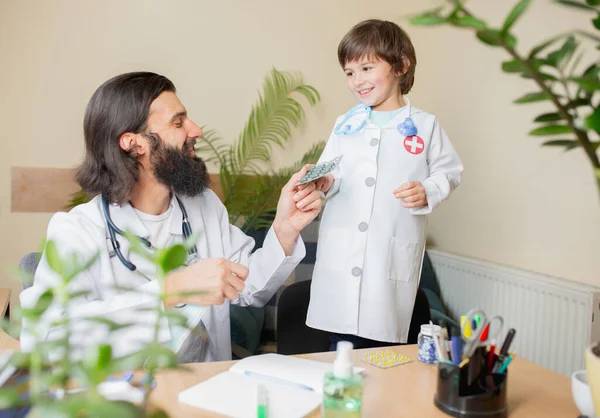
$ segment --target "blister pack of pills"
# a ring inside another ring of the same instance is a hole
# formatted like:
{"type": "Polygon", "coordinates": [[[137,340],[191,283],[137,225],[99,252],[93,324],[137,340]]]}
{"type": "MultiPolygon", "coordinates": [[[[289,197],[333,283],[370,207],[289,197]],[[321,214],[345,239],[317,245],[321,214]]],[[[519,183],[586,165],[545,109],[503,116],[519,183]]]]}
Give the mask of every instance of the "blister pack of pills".
{"type": "Polygon", "coordinates": [[[362,360],[373,365],[384,369],[400,365],[407,364],[413,361],[408,357],[392,351],[387,349],[382,351],[370,353],[363,356],[362,360]]]}
{"type": "Polygon", "coordinates": [[[325,162],[321,164],[310,167],[307,172],[305,176],[300,180],[299,184],[305,184],[316,180],[324,176],[334,170],[337,166],[339,162],[342,158],[342,156],[339,156],[328,162],[325,162]]]}

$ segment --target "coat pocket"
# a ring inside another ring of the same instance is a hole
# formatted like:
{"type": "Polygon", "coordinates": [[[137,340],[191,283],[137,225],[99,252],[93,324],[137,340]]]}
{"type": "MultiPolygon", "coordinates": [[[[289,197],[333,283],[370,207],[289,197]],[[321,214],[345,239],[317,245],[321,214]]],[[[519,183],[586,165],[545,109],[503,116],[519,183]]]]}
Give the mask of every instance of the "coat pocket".
{"type": "Polygon", "coordinates": [[[423,248],[421,242],[410,241],[396,237],[392,237],[390,243],[388,259],[387,279],[394,280],[407,283],[416,280],[419,273],[419,267],[421,263],[423,248]]]}
{"type": "Polygon", "coordinates": [[[317,243],[316,262],[322,269],[333,271],[341,271],[346,266],[351,255],[349,252],[351,243],[353,238],[351,233],[344,229],[338,228],[330,228],[320,231],[317,243]]]}

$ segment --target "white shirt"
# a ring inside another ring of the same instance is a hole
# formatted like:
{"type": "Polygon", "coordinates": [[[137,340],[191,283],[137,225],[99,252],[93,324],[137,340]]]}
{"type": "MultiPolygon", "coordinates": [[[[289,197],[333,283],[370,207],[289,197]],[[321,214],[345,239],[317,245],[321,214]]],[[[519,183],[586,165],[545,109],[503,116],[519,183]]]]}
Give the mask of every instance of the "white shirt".
{"type": "MultiPolygon", "coordinates": [[[[83,261],[98,253],[98,259],[85,271],[76,276],[69,284],[70,292],[87,291],[89,295],[74,299],[67,310],[55,304],[47,310],[42,322],[33,331],[25,319],[21,335],[21,350],[31,352],[36,341],[31,332],[35,331],[44,339],[53,339],[61,336],[65,329],[50,326],[52,322],[67,314],[74,322],[71,330],[73,342],[84,346],[105,343],[112,345],[114,357],[118,357],[136,352],[152,340],[157,314],[147,308],[159,308],[156,295],[160,290],[154,275],[149,280],[138,273],[129,271],[115,256],[109,240],[100,195],[91,201],[75,208],[68,213],[60,212],[54,215],[48,226],[47,239],[55,241],[60,256],[77,253],[83,261]],[[84,320],[91,316],[99,316],[120,323],[132,323],[135,325],[110,333],[106,325],[84,320]]],[[[292,256],[286,256],[273,230],[269,230],[262,248],[253,253],[254,241],[235,226],[230,225],[226,208],[211,190],[207,190],[201,197],[181,199],[187,211],[193,233],[198,235],[196,242],[199,259],[224,258],[248,266],[249,273],[238,299],[230,302],[244,306],[263,306],[286,279],[304,256],[305,250],[302,240],[298,236],[292,256]]],[[[208,345],[202,341],[186,341],[187,348],[194,347],[195,352],[209,352],[208,360],[231,360],[229,300],[221,305],[199,308],[192,327],[198,326],[200,320],[208,335],[208,345]]],[[[21,305],[25,308],[33,307],[41,294],[59,284],[60,278],[50,267],[44,255],[36,272],[33,286],[20,294],[21,305]]],[[[150,233],[128,203],[121,206],[110,205],[110,214],[113,221],[120,229],[148,239],[150,233]]],[[[173,209],[168,224],[169,238],[166,245],[182,242],[182,212],[172,198],[173,209]]],[[[150,262],[130,250],[127,240],[118,235],[123,255],[143,271],[149,269],[150,262]]],[[[172,337],[166,321],[161,321],[159,329],[159,343],[170,341],[172,337]]]]}
{"type": "MultiPolygon", "coordinates": [[[[381,128],[368,120],[362,131],[349,135],[331,134],[320,161],[329,161],[339,155],[344,155],[337,170],[332,188],[326,195],[327,199],[320,225],[316,260],[311,287],[311,296],[306,325],[331,332],[350,334],[385,342],[406,342],[419,280],[425,246],[426,215],[439,205],[459,185],[463,168],[461,161],[435,116],[412,107],[409,102],[398,115],[381,128]],[[405,182],[419,180],[424,186],[429,205],[421,208],[407,209],[402,206],[402,200],[394,198],[393,191],[405,182]],[[406,137],[396,129],[410,114],[418,131],[417,136],[406,137]]],[[[348,124],[355,126],[360,123],[359,116],[348,119],[348,124]]],[[[339,117],[336,126],[344,118],[339,117]]]]}
{"type": "MultiPolygon", "coordinates": [[[[134,208],[135,213],[139,218],[143,225],[148,231],[148,239],[154,249],[162,249],[167,248],[171,236],[169,231],[170,217],[172,217],[175,200],[171,199],[168,208],[164,213],[157,215],[148,214],[134,208]]],[[[194,347],[193,361],[210,361],[212,355],[209,349],[208,336],[202,322],[202,318],[209,309],[204,307],[182,304],[171,308],[172,311],[182,314],[187,318],[188,323],[197,323],[194,331],[197,338],[202,341],[194,347]]],[[[187,327],[175,324],[168,320],[171,339],[165,344],[175,351],[179,351],[185,337],[187,337],[187,327]]],[[[152,271],[142,272],[149,277],[156,277],[156,268],[151,265],[152,271]]]]}

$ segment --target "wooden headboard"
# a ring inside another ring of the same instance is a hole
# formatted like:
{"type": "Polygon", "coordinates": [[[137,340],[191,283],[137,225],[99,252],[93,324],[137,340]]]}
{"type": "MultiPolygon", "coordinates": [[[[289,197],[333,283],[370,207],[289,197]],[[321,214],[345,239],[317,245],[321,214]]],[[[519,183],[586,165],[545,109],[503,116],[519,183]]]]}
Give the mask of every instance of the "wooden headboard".
{"type": "MultiPolygon", "coordinates": [[[[71,195],[81,190],[74,180],[74,169],[62,168],[16,167],[11,167],[11,212],[52,212],[63,211],[71,199],[71,195]]],[[[210,188],[222,199],[223,195],[220,185],[218,174],[210,174],[214,185],[210,188]]]]}

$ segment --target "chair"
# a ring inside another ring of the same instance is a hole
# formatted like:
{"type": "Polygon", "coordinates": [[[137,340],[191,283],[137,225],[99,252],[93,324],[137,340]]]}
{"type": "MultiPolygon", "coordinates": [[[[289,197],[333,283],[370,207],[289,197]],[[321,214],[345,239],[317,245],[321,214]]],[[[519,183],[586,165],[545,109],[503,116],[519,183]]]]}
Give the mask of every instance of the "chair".
{"type": "Polygon", "coordinates": [[[308,308],[310,296],[310,290],[311,280],[306,280],[291,284],[284,289],[279,298],[277,309],[277,353],[288,355],[321,352],[328,351],[329,347],[329,333],[309,327],[305,324],[308,308]]]}
{"type": "MultiPolygon", "coordinates": [[[[286,287],[278,300],[277,325],[277,353],[286,355],[310,353],[328,351],[330,346],[329,333],[309,327],[305,324],[310,296],[310,289],[311,279],[291,284],[286,287]]],[[[428,300],[423,290],[419,288],[417,293],[407,340],[407,344],[416,344],[421,325],[429,323],[431,316],[428,300]]]]}
{"type": "Polygon", "coordinates": [[[40,252],[34,252],[26,254],[20,261],[19,266],[19,271],[20,275],[23,285],[23,289],[27,289],[33,285],[33,280],[38,264],[41,259],[42,253],[40,252]]]}

